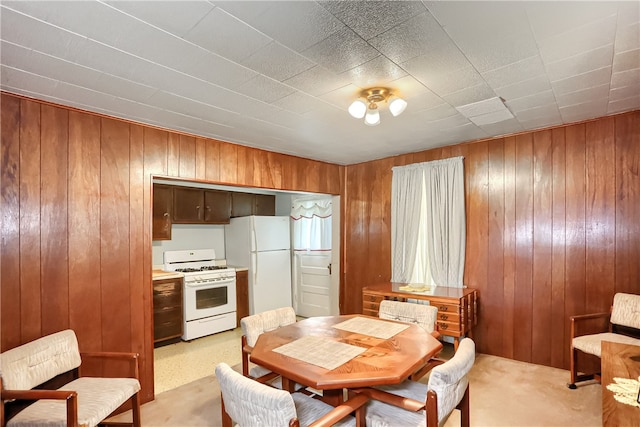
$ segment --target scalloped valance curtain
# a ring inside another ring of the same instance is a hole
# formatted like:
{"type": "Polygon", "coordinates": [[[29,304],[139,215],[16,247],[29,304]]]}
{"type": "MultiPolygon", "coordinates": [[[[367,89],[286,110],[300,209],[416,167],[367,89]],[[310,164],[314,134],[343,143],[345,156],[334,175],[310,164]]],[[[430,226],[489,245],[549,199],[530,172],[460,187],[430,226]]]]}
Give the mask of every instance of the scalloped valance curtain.
{"type": "Polygon", "coordinates": [[[293,221],[293,249],[297,251],[307,251],[316,250],[326,251],[331,250],[331,245],[332,201],[331,197],[301,197],[292,200],[291,213],[290,215],[293,221]]]}

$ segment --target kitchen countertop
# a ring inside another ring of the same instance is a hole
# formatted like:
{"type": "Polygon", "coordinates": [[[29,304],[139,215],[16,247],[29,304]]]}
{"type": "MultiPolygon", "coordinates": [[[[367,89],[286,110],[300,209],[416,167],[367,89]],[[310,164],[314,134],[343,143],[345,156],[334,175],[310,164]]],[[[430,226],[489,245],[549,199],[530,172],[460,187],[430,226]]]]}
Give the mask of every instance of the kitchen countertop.
{"type": "Polygon", "coordinates": [[[236,272],[241,271],[248,271],[248,267],[237,266],[229,265],[227,266],[234,269],[235,269],[236,272]]]}
{"type": "Polygon", "coordinates": [[[152,279],[155,280],[167,279],[178,278],[183,278],[184,276],[183,274],[176,272],[166,271],[158,269],[154,269],[153,271],[152,269],[152,279]]]}

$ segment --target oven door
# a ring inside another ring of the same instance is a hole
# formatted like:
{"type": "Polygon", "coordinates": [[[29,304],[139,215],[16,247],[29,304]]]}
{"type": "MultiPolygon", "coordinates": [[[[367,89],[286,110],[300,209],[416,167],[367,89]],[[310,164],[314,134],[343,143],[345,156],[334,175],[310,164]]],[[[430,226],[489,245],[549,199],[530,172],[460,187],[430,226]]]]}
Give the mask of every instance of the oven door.
{"type": "Polygon", "coordinates": [[[189,321],[236,311],[236,282],[235,278],[219,281],[214,281],[206,283],[200,283],[185,281],[184,304],[185,321],[189,321]]]}

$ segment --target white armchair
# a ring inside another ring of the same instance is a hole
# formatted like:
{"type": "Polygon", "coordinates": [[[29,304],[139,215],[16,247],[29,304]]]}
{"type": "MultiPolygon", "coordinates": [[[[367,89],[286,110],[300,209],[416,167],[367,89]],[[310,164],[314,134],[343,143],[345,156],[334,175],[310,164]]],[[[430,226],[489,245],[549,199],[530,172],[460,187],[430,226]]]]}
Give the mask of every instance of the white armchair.
{"type": "Polygon", "coordinates": [[[582,353],[601,358],[601,341],[609,341],[640,346],[640,295],[621,293],[616,293],[614,297],[611,312],[580,315],[570,317],[571,325],[570,369],[571,378],[568,386],[571,390],[577,388],[576,383],[593,379],[599,379],[599,372],[583,372],[587,369],[578,366],[578,354],[582,353]]]}
{"type": "Polygon", "coordinates": [[[420,426],[435,427],[442,425],[456,407],[461,411],[461,426],[466,427],[470,426],[469,401],[469,387],[468,374],[475,362],[475,343],[469,338],[464,338],[460,342],[457,352],[451,359],[436,367],[432,370],[427,385],[409,380],[397,385],[358,389],[354,392],[365,394],[373,399],[366,407],[366,422],[368,427],[420,426]]]}
{"type": "Polygon", "coordinates": [[[230,368],[227,364],[221,363],[216,368],[216,377],[220,385],[222,397],[221,401],[222,421],[223,427],[229,427],[235,422],[238,427],[268,426],[273,427],[312,427],[335,426],[343,427],[358,426],[364,426],[364,406],[368,400],[365,395],[357,395],[335,408],[321,401],[310,396],[299,392],[293,393],[271,387],[244,376],[230,368]],[[352,412],[356,412],[356,417],[350,416],[352,412]]]}
{"type": "Polygon", "coordinates": [[[258,338],[262,333],[274,330],[287,325],[297,322],[295,311],[292,307],[284,307],[248,316],[241,319],[241,326],[243,333],[242,338],[242,361],[243,375],[257,380],[261,382],[269,382],[275,379],[278,375],[258,365],[252,364],[249,360],[249,356],[258,338]]]}

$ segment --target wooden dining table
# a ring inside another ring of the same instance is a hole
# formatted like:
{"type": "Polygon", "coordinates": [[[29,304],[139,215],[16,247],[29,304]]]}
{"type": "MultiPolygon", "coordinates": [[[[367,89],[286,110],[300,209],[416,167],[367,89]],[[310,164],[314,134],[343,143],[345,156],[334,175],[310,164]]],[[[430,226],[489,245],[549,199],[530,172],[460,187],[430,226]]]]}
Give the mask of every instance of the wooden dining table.
{"type": "Polygon", "coordinates": [[[251,361],[281,375],[283,389],[293,392],[296,383],[322,391],[323,400],[335,407],[343,401],[343,389],[367,387],[400,383],[423,366],[443,349],[442,343],[418,325],[380,319],[363,315],[344,315],[308,318],[260,335],[251,353],[251,361]]]}

